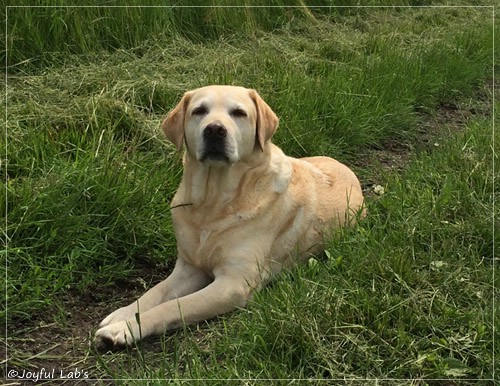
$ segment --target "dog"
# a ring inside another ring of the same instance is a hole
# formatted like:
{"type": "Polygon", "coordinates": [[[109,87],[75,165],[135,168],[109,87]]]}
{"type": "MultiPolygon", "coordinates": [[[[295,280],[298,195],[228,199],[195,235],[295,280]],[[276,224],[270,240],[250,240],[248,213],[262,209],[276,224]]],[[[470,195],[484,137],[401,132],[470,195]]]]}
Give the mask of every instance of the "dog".
{"type": "Polygon", "coordinates": [[[245,307],[253,292],[258,290],[277,272],[322,251],[325,243],[335,228],[353,224],[365,215],[362,191],[358,179],[348,167],[330,157],[291,158],[270,141],[278,126],[278,117],[255,90],[242,87],[213,85],[186,92],[178,104],[163,121],[162,126],[166,136],[179,151],[185,146],[182,180],[170,206],[177,243],[178,257],[172,273],[135,302],[112,313],[103,320],[95,334],[95,345],[102,350],[131,345],[144,337],[160,334],[168,330],[210,319],[238,308],[245,307]]]}

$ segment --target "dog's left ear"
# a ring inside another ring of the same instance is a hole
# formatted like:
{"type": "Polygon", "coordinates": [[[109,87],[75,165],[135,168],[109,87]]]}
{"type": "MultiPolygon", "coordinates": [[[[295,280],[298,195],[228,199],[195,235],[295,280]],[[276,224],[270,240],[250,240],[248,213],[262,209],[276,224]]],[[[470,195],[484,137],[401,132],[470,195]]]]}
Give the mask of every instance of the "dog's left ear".
{"type": "Polygon", "coordinates": [[[250,91],[250,96],[253,100],[256,106],[257,115],[256,130],[257,131],[256,135],[258,144],[262,151],[264,150],[264,147],[267,141],[270,140],[276,131],[279,123],[279,119],[269,106],[260,96],[255,90],[251,89],[250,91]]]}
{"type": "Polygon", "coordinates": [[[181,150],[184,138],[184,132],[186,109],[190,99],[191,94],[190,92],[186,92],[179,103],[177,105],[167,116],[162,123],[162,127],[167,138],[176,146],[177,150],[181,150]]]}

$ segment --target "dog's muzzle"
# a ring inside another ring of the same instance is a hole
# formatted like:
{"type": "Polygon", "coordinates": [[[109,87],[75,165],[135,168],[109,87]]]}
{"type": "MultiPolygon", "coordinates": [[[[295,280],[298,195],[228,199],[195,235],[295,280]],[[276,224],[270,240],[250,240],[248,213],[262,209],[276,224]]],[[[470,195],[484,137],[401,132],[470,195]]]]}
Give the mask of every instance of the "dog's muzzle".
{"type": "Polygon", "coordinates": [[[226,128],[222,124],[218,123],[212,123],[207,125],[203,131],[203,135],[204,145],[202,155],[200,161],[220,161],[229,162],[229,158],[227,154],[226,144],[227,132],[226,128]]]}

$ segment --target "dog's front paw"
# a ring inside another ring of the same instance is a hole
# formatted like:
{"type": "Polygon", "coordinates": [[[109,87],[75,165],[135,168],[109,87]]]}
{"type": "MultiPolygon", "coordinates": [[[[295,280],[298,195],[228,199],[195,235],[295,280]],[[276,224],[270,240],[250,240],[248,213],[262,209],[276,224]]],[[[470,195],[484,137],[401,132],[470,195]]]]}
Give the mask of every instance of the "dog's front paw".
{"type": "Polygon", "coordinates": [[[104,327],[121,321],[132,320],[134,319],[137,312],[137,307],[135,303],[128,306],[120,308],[116,310],[107,316],[99,325],[99,327],[104,327]]]}
{"type": "Polygon", "coordinates": [[[95,333],[94,342],[97,349],[102,352],[106,352],[115,349],[117,349],[132,345],[136,341],[140,340],[140,333],[139,328],[136,322],[128,321],[119,321],[121,322],[114,323],[101,328],[95,333]]]}

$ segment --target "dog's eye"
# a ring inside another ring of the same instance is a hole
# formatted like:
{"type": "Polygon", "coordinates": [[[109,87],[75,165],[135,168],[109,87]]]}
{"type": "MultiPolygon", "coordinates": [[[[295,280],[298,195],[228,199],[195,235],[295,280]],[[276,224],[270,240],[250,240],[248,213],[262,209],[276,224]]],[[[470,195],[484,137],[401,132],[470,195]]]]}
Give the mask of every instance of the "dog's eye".
{"type": "Polygon", "coordinates": [[[235,108],[230,111],[230,115],[234,117],[246,117],[247,115],[247,114],[243,109],[239,108],[235,108]]]}
{"type": "Polygon", "coordinates": [[[196,108],[192,111],[192,115],[203,115],[207,114],[208,110],[205,105],[202,105],[196,108]]]}

